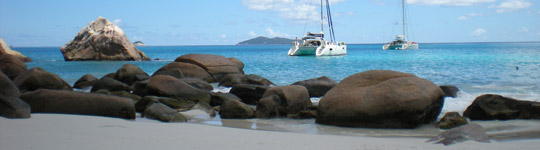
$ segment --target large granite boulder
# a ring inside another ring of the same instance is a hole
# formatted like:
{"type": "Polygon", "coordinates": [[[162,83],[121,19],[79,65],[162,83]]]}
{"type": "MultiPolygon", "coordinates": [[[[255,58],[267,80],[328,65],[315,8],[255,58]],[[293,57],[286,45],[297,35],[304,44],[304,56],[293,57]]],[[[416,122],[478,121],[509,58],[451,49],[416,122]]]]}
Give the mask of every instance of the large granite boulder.
{"type": "Polygon", "coordinates": [[[178,78],[185,78],[183,77],[190,78],[198,78],[204,81],[209,82],[214,82],[213,78],[207,71],[200,67],[194,64],[181,62],[172,62],[158,69],[152,76],[159,75],[169,75],[178,78]]]}
{"type": "Polygon", "coordinates": [[[464,116],[472,120],[498,120],[521,119],[540,119],[540,102],[526,101],[518,100],[501,96],[502,95],[485,94],[487,95],[482,95],[476,98],[471,105],[467,108],[463,114],[464,116]]]}
{"type": "Polygon", "coordinates": [[[130,99],[121,97],[79,92],[56,90],[41,89],[36,91],[23,93],[20,98],[30,105],[32,113],[53,113],[74,114],[89,115],[113,117],[129,119],[135,119],[136,116],[134,102],[130,99]]]}
{"type": "Polygon", "coordinates": [[[269,118],[273,117],[286,116],[290,114],[295,114],[303,110],[305,110],[312,105],[307,89],[305,87],[297,85],[290,85],[284,86],[273,87],[266,90],[262,97],[261,101],[266,101],[263,103],[258,103],[256,115],[260,118],[269,118]]]}
{"type": "Polygon", "coordinates": [[[171,76],[158,75],[151,78],[145,90],[147,96],[148,95],[163,96],[168,97],[181,98],[194,101],[203,101],[209,103],[210,101],[210,96],[208,92],[195,88],[188,84],[182,81],[171,76]]]}
{"type": "Polygon", "coordinates": [[[44,69],[37,67],[35,67],[31,69],[24,72],[18,76],[13,80],[13,83],[18,87],[21,92],[29,91],[33,91],[39,89],[50,89],[65,90],[69,90],[69,91],[73,90],[71,86],[57,75],[46,71],[44,69]]]}
{"type": "Polygon", "coordinates": [[[107,90],[112,92],[117,91],[131,91],[132,89],[130,86],[124,83],[109,77],[102,77],[102,78],[96,81],[91,89],[91,92],[94,92],[100,90],[107,90]]]}
{"type": "Polygon", "coordinates": [[[220,81],[222,77],[223,77],[229,74],[243,74],[243,71],[239,69],[239,68],[236,63],[233,62],[229,59],[225,57],[219,55],[205,54],[188,54],[179,57],[175,59],[175,62],[182,62],[194,64],[206,70],[214,79],[214,81],[220,81]]]}
{"type": "Polygon", "coordinates": [[[182,99],[178,99],[165,97],[149,96],[145,96],[139,101],[135,104],[137,112],[141,112],[144,111],[145,108],[154,102],[156,102],[164,104],[173,109],[177,109],[188,110],[195,106],[196,104],[195,102],[188,100],[182,99]]]}
{"type": "Polygon", "coordinates": [[[27,71],[27,67],[24,62],[17,58],[17,57],[10,55],[0,55],[0,70],[2,70],[11,80],[15,79],[18,75],[26,71],[27,71]]]}
{"type": "Polygon", "coordinates": [[[219,113],[221,118],[230,119],[246,119],[255,117],[255,110],[249,106],[248,105],[236,100],[229,100],[231,101],[226,101],[221,105],[219,113]]]}
{"type": "Polygon", "coordinates": [[[61,51],[66,61],[102,60],[133,60],[138,61],[151,60],[143,52],[139,50],[129,41],[127,37],[121,29],[108,20],[102,17],[98,17],[95,21],[90,22],[87,26],[80,30],[73,40],[65,44],[61,49],[61,51]]]}
{"type": "Polygon", "coordinates": [[[179,80],[183,81],[188,84],[194,87],[202,90],[211,91],[214,89],[212,85],[209,83],[198,78],[180,78],[179,80]]]}
{"type": "Polygon", "coordinates": [[[5,97],[0,95],[0,116],[8,118],[30,118],[31,114],[30,107],[28,104],[17,97],[5,97]]]}
{"type": "Polygon", "coordinates": [[[97,78],[91,74],[86,74],[84,75],[75,82],[73,88],[76,88],[81,89],[93,86],[94,84],[98,79],[99,78],[97,78]]]}
{"type": "Polygon", "coordinates": [[[326,93],[324,97],[320,100],[316,123],[341,126],[376,128],[415,128],[419,125],[435,121],[441,110],[444,100],[444,94],[440,88],[428,80],[422,79],[410,74],[393,71],[381,70],[374,70],[355,74],[344,79],[336,86],[326,93]]]}
{"type": "Polygon", "coordinates": [[[234,63],[239,70],[243,72],[244,66],[245,66],[243,62],[238,59],[234,57],[229,57],[231,58],[227,58],[234,63]]]}
{"type": "Polygon", "coordinates": [[[322,76],[322,77],[311,79],[300,81],[294,83],[291,85],[300,85],[305,87],[308,89],[310,97],[320,97],[324,96],[324,94],[332,88],[337,85],[337,82],[325,76],[322,76]]]}
{"type": "Polygon", "coordinates": [[[19,52],[12,50],[1,37],[0,39],[0,55],[11,55],[24,62],[29,62],[33,61],[29,58],[23,55],[19,52]]]}
{"type": "Polygon", "coordinates": [[[149,78],[149,75],[140,68],[138,66],[131,64],[126,64],[119,68],[115,74],[114,79],[115,79],[124,83],[128,85],[130,85],[137,81],[141,81],[149,78]]]}
{"type": "Polygon", "coordinates": [[[160,103],[154,103],[152,104],[146,108],[142,114],[143,117],[156,120],[163,122],[188,122],[187,118],[183,115],[177,112],[173,109],[167,106],[160,103]]]}
{"type": "Polygon", "coordinates": [[[19,97],[20,95],[20,93],[17,87],[12,83],[11,79],[9,79],[0,69],[0,96],[11,97],[19,97]]]}
{"type": "Polygon", "coordinates": [[[250,74],[246,75],[242,74],[231,74],[224,76],[219,82],[219,86],[221,86],[232,87],[233,85],[240,84],[249,84],[267,86],[274,85],[271,81],[258,75],[250,74]]]}
{"type": "Polygon", "coordinates": [[[271,87],[265,86],[256,85],[246,84],[237,84],[233,86],[229,92],[230,93],[235,95],[239,97],[244,103],[252,105],[257,105],[258,101],[260,100],[267,89],[271,87]]]}

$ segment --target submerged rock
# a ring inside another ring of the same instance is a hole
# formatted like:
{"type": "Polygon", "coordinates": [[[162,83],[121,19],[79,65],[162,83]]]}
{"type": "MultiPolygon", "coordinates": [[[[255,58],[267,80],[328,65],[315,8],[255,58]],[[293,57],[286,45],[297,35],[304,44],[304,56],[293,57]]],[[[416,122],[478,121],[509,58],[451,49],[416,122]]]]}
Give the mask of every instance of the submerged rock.
{"type": "Polygon", "coordinates": [[[451,129],[440,134],[438,136],[427,141],[425,142],[435,142],[435,144],[437,144],[441,143],[445,145],[449,145],[469,140],[473,140],[479,142],[490,143],[490,140],[483,127],[477,124],[473,123],[469,123],[469,124],[461,126],[460,127],[451,129]]]}
{"type": "Polygon", "coordinates": [[[133,60],[137,61],[150,60],[143,52],[139,50],[129,41],[127,37],[121,29],[108,20],[102,17],[98,17],[95,21],[90,22],[87,26],[80,30],[73,40],[65,44],[61,49],[61,51],[66,61],[100,60],[133,60]]]}
{"type": "Polygon", "coordinates": [[[30,62],[33,61],[29,58],[23,55],[19,52],[12,50],[1,37],[0,40],[0,55],[11,55],[15,57],[24,62],[30,62]]]}
{"type": "Polygon", "coordinates": [[[319,103],[319,108],[317,114],[316,123],[341,126],[376,128],[415,128],[422,124],[430,123],[436,120],[441,110],[444,100],[444,94],[440,88],[431,82],[427,80],[419,78],[411,74],[385,70],[374,70],[355,74],[344,79],[336,86],[326,93],[319,103]]]}
{"type": "Polygon", "coordinates": [[[462,116],[457,112],[449,112],[445,114],[443,118],[436,124],[438,128],[445,129],[449,129],[454,128],[459,126],[464,125],[468,123],[467,119],[462,116]]]}
{"type": "Polygon", "coordinates": [[[480,96],[476,98],[470,106],[468,106],[463,115],[468,118],[472,120],[498,120],[521,119],[540,119],[540,102],[526,101],[518,100],[501,96],[501,95],[486,94],[480,96]]]}

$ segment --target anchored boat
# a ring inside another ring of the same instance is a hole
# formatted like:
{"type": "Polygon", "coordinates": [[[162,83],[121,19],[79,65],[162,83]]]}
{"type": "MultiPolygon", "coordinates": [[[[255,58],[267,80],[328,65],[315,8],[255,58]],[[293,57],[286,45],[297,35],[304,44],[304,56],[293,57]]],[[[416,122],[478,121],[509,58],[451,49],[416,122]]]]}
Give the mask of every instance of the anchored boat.
{"type": "Polygon", "coordinates": [[[397,35],[395,39],[395,40],[384,45],[383,46],[383,50],[401,50],[414,49],[418,49],[418,44],[413,41],[407,41],[406,39],[407,29],[405,17],[405,0],[402,0],[402,29],[402,35],[397,35]]]}
{"type": "Polygon", "coordinates": [[[307,32],[306,34],[300,41],[297,39],[293,42],[291,47],[288,53],[289,56],[304,56],[309,55],[324,56],[347,55],[347,46],[342,42],[336,42],[335,39],[334,31],[331,16],[329,4],[328,0],[326,0],[326,6],[329,29],[329,41],[325,40],[324,35],[324,30],[323,25],[324,20],[323,9],[323,0],[321,0],[321,33],[315,33],[307,32]]]}

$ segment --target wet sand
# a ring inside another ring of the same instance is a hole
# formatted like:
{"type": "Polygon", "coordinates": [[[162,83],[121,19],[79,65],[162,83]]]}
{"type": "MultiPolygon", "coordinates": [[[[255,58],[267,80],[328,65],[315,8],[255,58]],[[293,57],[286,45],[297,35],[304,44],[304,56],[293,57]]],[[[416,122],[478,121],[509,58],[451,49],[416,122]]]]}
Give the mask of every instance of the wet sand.
{"type": "MultiPolygon", "coordinates": [[[[540,147],[540,139],[536,138],[529,139],[497,141],[493,139],[491,143],[482,143],[471,141],[467,141],[448,146],[440,144],[425,143],[430,138],[422,137],[373,137],[353,135],[337,135],[321,133],[315,134],[308,133],[284,132],[243,129],[196,123],[160,123],[149,121],[139,121],[90,116],[53,114],[33,114],[31,119],[12,119],[0,118],[0,144],[3,149],[15,149],[19,150],[32,149],[52,150],[75,149],[82,150],[89,149],[129,149],[133,150],[142,149],[259,149],[265,150],[286,149],[475,149],[535,149],[540,147]]],[[[224,123],[249,125],[249,123],[227,119],[224,123]]]]}

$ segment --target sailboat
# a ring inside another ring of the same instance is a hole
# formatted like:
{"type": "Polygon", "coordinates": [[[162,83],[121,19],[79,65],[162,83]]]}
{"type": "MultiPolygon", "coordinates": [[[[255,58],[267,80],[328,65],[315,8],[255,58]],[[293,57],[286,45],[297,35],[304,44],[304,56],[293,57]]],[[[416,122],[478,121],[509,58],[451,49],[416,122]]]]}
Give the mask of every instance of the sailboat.
{"type": "Polygon", "coordinates": [[[305,36],[300,41],[297,39],[293,42],[291,47],[288,52],[288,56],[303,56],[307,55],[324,56],[347,55],[347,46],[342,42],[336,42],[334,32],[330,9],[328,0],[326,0],[326,12],[329,29],[329,41],[324,38],[324,25],[323,4],[323,0],[321,0],[321,33],[315,33],[307,32],[305,36]]]}
{"type": "Polygon", "coordinates": [[[402,26],[402,35],[397,35],[395,39],[395,40],[384,45],[383,46],[383,50],[401,50],[414,49],[418,49],[418,44],[413,41],[407,41],[406,38],[407,29],[406,25],[405,14],[405,0],[402,0],[402,26]]]}

